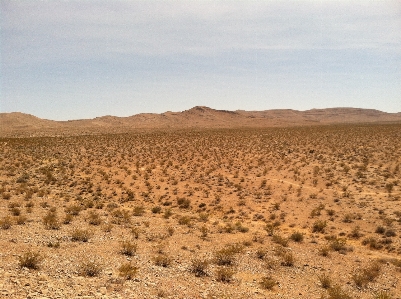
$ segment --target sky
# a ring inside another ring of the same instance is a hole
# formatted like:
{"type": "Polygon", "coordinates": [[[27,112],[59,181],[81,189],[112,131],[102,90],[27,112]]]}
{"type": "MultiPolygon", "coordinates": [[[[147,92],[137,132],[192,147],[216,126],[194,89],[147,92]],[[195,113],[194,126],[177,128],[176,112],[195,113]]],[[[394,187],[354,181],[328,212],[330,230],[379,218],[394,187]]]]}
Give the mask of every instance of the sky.
{"type": "Polygon", "coordinates": [[[339,107],[371,108],[387,112],[401,112],[401,0],[363,1],[328,0],[312,1],[188,0],[184,1],[120,0],[24,0],[18,1],[0,0],[0,112],[25,112],[45,119],[64,120],[88,118],[107,115],[128,116],[140,113],[160,113],[168,111],[181,111],[200,106],[229,110],[309,109],[339,107]]]}

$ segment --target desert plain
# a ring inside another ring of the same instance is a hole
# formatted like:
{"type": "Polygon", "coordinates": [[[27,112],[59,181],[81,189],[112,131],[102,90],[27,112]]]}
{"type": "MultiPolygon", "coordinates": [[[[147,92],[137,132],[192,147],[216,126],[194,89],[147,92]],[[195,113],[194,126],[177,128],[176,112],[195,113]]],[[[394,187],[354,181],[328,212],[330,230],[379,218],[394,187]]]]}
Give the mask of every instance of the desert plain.
{"type": "Polygon", "coordinates": [[[123,131],[97,130],[90,133],[56,134],[56,129],[49,133],[12,136],[0,137],[0,298],[305,298],[328,299],[353,298],[370,299],[401,298],[401,169],[401,122],[375,123],[346,123],[267,127],[204,128],[196,127],[123,131]]]}

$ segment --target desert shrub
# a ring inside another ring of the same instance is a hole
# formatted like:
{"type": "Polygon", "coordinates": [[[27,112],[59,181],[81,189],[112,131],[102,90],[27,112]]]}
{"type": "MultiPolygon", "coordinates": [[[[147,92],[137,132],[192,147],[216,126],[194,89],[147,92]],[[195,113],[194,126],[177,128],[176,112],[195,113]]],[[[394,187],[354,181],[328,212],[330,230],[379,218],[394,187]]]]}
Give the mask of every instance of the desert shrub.
{"type": "Polygon", "coordinates": [[[63,224],[70,224],[72,221],[74,216],[70,214],[66,214],[63,220],[63,224]]]}
{"type": "MultiPolygon", "coordinates": [[[[123,224],[123,223],[127,224],[131,223],[131,216],[129,211],[128,210],[120,209],[115,209],[111,214],[113,218],[112,218],[111,222],[115,224],[123,224]]],[[[135,207],[134,210],[134,214],[135,216],[139,216],[139,214],[135,214],[135,207]]],[[[142,207],[143,208],[143,212],[144,212],[144,208],[142,207]]]]}
{"type": "Polygon", "coordinates": [[[360,233],[360,228],[361,227],[358,226],[354,227],[349,235],[349,237],[350,237],[354,239],[359,239],[362,235],[361,231],[360,233]]]}
{"type": "Polygon", "coordinates": [[[124,255],[131,256],[135,254],[137,250],[137,244],[130,241],[122,241],[120,247],[120,253],[124,255]]]}
{"type": "Polygon", "coordinates": [[[8,200],[11,198],[11,194],[8,192],[3,192],[2,195],[3,199],[8,200]]]}
{"type": "Polygon", "coordinates": [[[332,216],[334,216],[335,215],[335,211],[332,209],[327,209],[326,211],[327,215],[332,216]]]}
{"type": "Polygon", "coordinates": [[[326,257],[328,257],[330,254],[330,247],[326,246],[322,246],[324,247],[320,247],[319,250],[319,255],[326,257]]]}
{"type": "Polygon", "coordinates": [[[33,208],[34,207],[34,203],[32,201],[28,201],[25,205],[26,208],[33,208]]]}
{"type": "Polygon", "coordinates": [[[60,246],[60,242],[58,241],[50,241],[47,243],[47,247],[52,248],[59,248],[60,246]]]}
{"type": "Polygon", "coordinates": [[[208,220],[209,214],[205,213],[206,212],[202,212],[200,213],[199,214],[199,221],[202,222],[207,222],[208,220]]]}
{"type": "Polygon", "coordinates": [[[219,267],[216,271],[216,280],[220,282],[228,283],[232,281],[233,277],[236,272],[234,269],[227,267],[219,267]]]}
{"type": "Polygon", "coordinates": [[[190,226],[191,224],[191,217],[187,216],[181,216],[178,220],[178,224],[183,225],[185,225],[190,226]]]}
{"type": "Polygon", "coordinates": [[[123,279],[129,280],[136,276],[137,272],[139,268],[133,265],[129,262],[123,264],[118,268],[119,274],[119,276],[125,278],[123,279]]]}
{"type": "Polygon", "coordinates": [[[381,226],[378,226],[375,231],[375,233],[382,234],[384,234],[386,230],[385,227],[381,226]]]}
{"type": "Polygon", "coordinates": [[[78,271],[79,275],[89,277],[95,277],[99,276],[102,271],[102,266],[99,262],[92,260],[86,260],[79,264],[78,271]]]}
{"type": "Polygon", "coordinates": [[[277,256],[281,256],[280,257],[284,255],[287,251],[288,250],[284,247],[282,246],[275,246],[273,250],[275,255],[277,256]]]}
{"type": "Polygon", "coordinates": [[[89,242],[88,241],[92,235],[92,234],[89,230],[85,229],[82,229],[76,228],[72,230],[70,236],[72,241],[89,242]]]}
{"type": "Polygon", "coordinates": [[[190,208],[191,201],[189,199],[183,198],[177,198],[177,203],[180,209],[186,209],[190,208]]]}
{"type": "Polygon", "coordinates": [[[43,223],[46,229],[51,229],[56,230],[60,228],[61,226],[61,225],[58,219],[56,211],[49,210],[47,214],[43,217],[43,223]]]}
{"type": "Polygon", "coordinates": [[[342,221],[345,223],[352,223],[354,219],[354,215],[348,213],[346,214],[345,214],[342,221]]]}
{"type": "Polygon", "coordinates": [[[163,267],[167,267],[171,264],[172,260],[167,254],[159,254],[154,257],[153,256],[153,261],[155,264],[155,265],[163,267]]]}
{"type": "Polygon", "coordinates": [[[335,286],[328,289],[328,299],[352,299],[352,297],[345,291],[339,286],[335,286]]]}
{"type": "Polygon", "coordinates": [[[133,210],[133,215],[136,216],[143,216],[145,212],[145,210],[144,206],[135,206],[133,210]]]}
{"type": "Polygon", "coordinates": [[[394,229],[390,229],[386,230],[386,231],[384,235],[387,237],[392,237],[396,236],[396,233],[394,229]]]}
{"type": "Polygon", "coordinates": [[[209,261],[207,259],[195,258],[191,260],[190,271],[191,272],[195,274],[195,276],[199,277],[200,276],[206,276],[207,274],[207,269],[209,265],[209,261]]]}
{"type": "Polygon", "coordinates": [[[218,265],[225,266],[229,266],[234,265],[235,261],[235,254],[239,253],[243,251],[243,245],[239,244],[231,244],[227,245],[223,248],[215,252],[214,253],[214,262],[218,265]]]}
{"type": "Polygon", "coordinates": [[[214,262],[218,265],[228,265],[226,266],[233,265],[235,262],[235,252],[227,248],[222,248],[214,253],[214,262]]]}
{"type": "Polygon", "coordinates": [[[167,230],[169,236],[172,236],[173,235],[175,231],[174,227],[168,227],[167,230]]]}
{"type": "Polygon", "coordinates": [[[249,231],[249,228],[244,226],[243,226],[241,222],[237,222],[235,225],[236,230],[242,233],[245,233],[249,231]]]}
{"type": "Polygon", "coordinates": [[[12,207],[11,209],[10,207],[10,213],[14,216],[18,216],[22,213],[21,212],[20,208],[16,207],[12,207]]]}
{"type": "Polygon", "coordinates": [[[1,219],[0,220],[0,228],[4,230],[10,229],[12,225],[12,220],[10,216],[6,216],[1,219]]]}
{"type": "Polygon", "coordinates": [[[282,246],[287,247],[288,245],[288,239],[281,236],[277,234],[274,234],[272,238],[272,240],[273,242],[282,246]]]}
{"type": "Polygon", "coordinates": [[[168,219],[172,216],[173,213],[172,212],[170,208],[169,208],[165,210],[163,216],[163,218],[168,219]]]}
{"type": "Polygon", "coordinates": [[[326,289],[330,288],[332,284],[332,280],[330,276],[325,273],[322,274],[317,276],[321,285],[321,287],[326,289]]]}
{"type": "Polygon", "coordinates": [[[346,239],[344,238],[336,238],[332,240],[331,239],[330,245],[329,245],[332,250],[336,251],[345,252],[347,248],[346,245],[346,239]]]}
{"type": "Polygon", "coordinates": [[[26,223],[27,219],[27,217],[23,215],[20,215],[16,217],[15,220],[17,225],[22,225],[26,223]]]}
{"type": "Polygon", "coordinates": [[[353,272],[352,278],[356,285],[356,286],[361,288],[365,286],[370,282],[372,282],[379,276],[381,268],[381,265],[377,262],[372,262],[372,263],[367,266],[367,267],[362,269],[358,269],[354,274],[353,272]]]}
{"type": "Polygon", "coordinates": [[[223,227],[220,227],[219,230],[220,233],[234,233],[235,231],[235,226],[231,223],[225,223],[227,224],[223,227]]]}
{"type": "Polygon", "coordinates": [[[137,239],[139,238],[140,230],[138,227],[132,227],[131,229],[131,233],[133,237],[133,238],[137,239]]]}
{"type": "Polygon", "coordinates": [[[294,265],[295,261],[295,257],[293,253],[291,252],[287,252],[282,255],[282,260],[281,264],[284,266],[286,266],[290,267],[294,265]]]}
{"type": "Polygon", "coordinates": [[[290,237],[290,239],[294,241],[295,242],[302,242],[304,238],[304,234],[301,234],[303,233],[297,231],[297,232],[292,233],[290,237]]]}
{"type": "Polygon", "coordinates": [[[260,283],[259,281],[259,286],[260,284],[261,288],[269,290],[273,289],[273,288],[277,283],[277,281],[270,276],[264,276],[263,278],[262,276],[260,283]]]}
{"type": "Polygon", "coordinates": [[[271,270],[277,268],[278,264],[279,266],[279,261],[276,259],[272,257],[267,257],[266,255],[263,259],[264,265],[266,268],[271,270]]]}
{"type": "Polygon", "coordinates": [[[267,250],[263,248],[260,248],[256,250],[256,257],[259,259],[264,259],[265,255],[266,257],[267,251],[267,250]]]}
{"type": "Polygon", "coordinates": [[[80,212],[82,209],[83,208],[79,205],[72,205],[65,208],[65,213],[73,216],[78,216],[80,212]]]}
{"type": "Polygon", "coordinates": [[[151,209],[152,213],[157,214],[159,214],[161,211],[161,207],[160,206],[156,206],[151,209]]]}
{"type": "Polygon", "coordinates": [[[87,220],[89,224],[94,225],[100,225],[102,222],[102,218],[101,220],[100,214],[94,211],[89,211],[88,217],[87,220]]]}
{"type": "Polygon", "coordinates": [[[113,228],[113,225],[110,223],[106,223],[102,225],[102,231],[107,232],[111,232],[113,228]]]}
{"type": "Polygon", "coordinates": [[[392,299],[393,297],[389,292],[385,291],[378,291],[380,292],[376,292],[373,296],[373,299],[392,299]]]}
{"type": "Polygon", "coordinates": [[[18,257],[18,263],[20,268],[24,268],[35,269],[35,270],[39,268],[39,265],[43,259],[42,255],[39,253],[31,250],[24,253],[18,257]]]}
{"type": "MultiPolygon", "coordinates": [[[[269,236],[273,236],[274,235],[277,228],[280,224],[279,222],[273,222],[275,223],[270,223],[266,224],[265,229],[269,236]]],[[[273,213],[272,215],[274,215],[273,213]]]]}
{"type": "Polygon", "coordinates": [[[207,237],[209,231],[207,227],[205,226],[201,226],[203,227],[200,227],[201,234],[201,238],[204,239],[207,237]]]}
{"type": "Polygon", "coordinates": [[[362,242],[362,245],[366,245],[371,249],[379,250],[379,249],[383,248],[383,246],[376,238],[372,237],[367,237],[369,238],[365,238],[362,242]]]}
{"type": "Polygon", "coordinates": [[[316,232],[323,233],[327,225],[327,222],[326,221],[318,220],[314,222],[312,228],[312,232],[316,232]]]}

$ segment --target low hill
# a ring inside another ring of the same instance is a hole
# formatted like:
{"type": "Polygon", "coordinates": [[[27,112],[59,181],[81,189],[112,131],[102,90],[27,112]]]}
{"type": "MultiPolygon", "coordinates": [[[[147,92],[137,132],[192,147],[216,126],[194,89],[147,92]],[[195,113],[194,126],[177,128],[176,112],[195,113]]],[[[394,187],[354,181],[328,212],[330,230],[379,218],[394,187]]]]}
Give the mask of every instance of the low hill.
{"type": "Polygon", "coordinates": [[[56,121],[38,118],[32,115],[17,112],[0,114],[0,136],[36,136],[60,134],[65,135],[74,134],[82,134],[106,132],[121,132],[138,129],[169,129],[192,128],[225,128],[248,127],[270,127],[327,124],[356,123],[372,123],[395,122],[401,121],[401,113],[388,113],[371,109],[349,108],[339,108],[317,109],[302,111],[283,109],[259,111],[248,111],[238,110],[234,111],[218,110],[202,106],[197,106],[181,112],[167,112],[159,114],[151,113],[143,113],[127,117],[105,116],[88,119],[65,121],[56,121]]]}

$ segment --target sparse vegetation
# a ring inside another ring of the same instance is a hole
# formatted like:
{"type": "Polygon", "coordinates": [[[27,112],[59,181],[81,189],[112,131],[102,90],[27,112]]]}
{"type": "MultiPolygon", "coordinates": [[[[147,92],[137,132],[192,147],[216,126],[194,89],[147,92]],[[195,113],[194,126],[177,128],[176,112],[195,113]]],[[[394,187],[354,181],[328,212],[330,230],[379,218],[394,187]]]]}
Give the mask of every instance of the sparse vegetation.
{"type": "Polygon", "coordinates": [[[259,283],[260,285],[263,289],[272,290],[273,288],[277,283],[276,279],[275,281],[271,276],[266,276],[262,277],[260,282],[259,283]]]}
{"type": "Polygon", "coordinates": [[[123,264],[118,268],[119,274],[119,276],[125,278],[123,279],[129,280],[133,279],[136,275],[139,268],[133,265],[129,262],[123,264]]]}
{"type": "Polygon", "coordinates": [[[27,268],[36,270],[39,269],[39,266],[43,259],[43,257],[40,253],[35,251],[30,250],[23,253],[23,254],[18,257],[18,263],[20,268],[27,268]]]}
{"type": "Polygon", "coordinates": [[[353,298],[368,299],[392,298],[401,291],[396,282],[401,266],[398,256],[401,252],[401,212],[399,206],[401,186],[399,124],[367,125],[350,125],[228,130],[224,129],[148,131],[104,134],[100,132],[83,136],[18,138],[0,138],[0,235],[2,267],[9,274],[3,282],[3,288],[16,297],[26,297],[25,289],[44,288],[43,296],[50,296],[47,284],[60,286],[70,292],[68,296],[78,296],[66,280],[79,281],[82,290],[79,296],[93,296],[92,283],[98,296],[132,296],[134,292],[156,296],[236,298],[240,294],[245,297],[267,297],[276,293],[293,298],[315,294],[325,299],[353,298]],[[36,250],[23,258],[33,266],[23,266],[22,259],[28,248],[36,250]],[[380,263],[365,264],[366,259],[383,257],[380,263]],[[40,269],[34,279],[30,269],[40,269]]]}
{"type": "Polygon", "coordinates": [[[103,266],[98,262],[97,261],[88,259],[81,262],[78,269],[78,273],[82,276],[91,277],[95,277],[99,276],[102,271],[103,266]]]}

